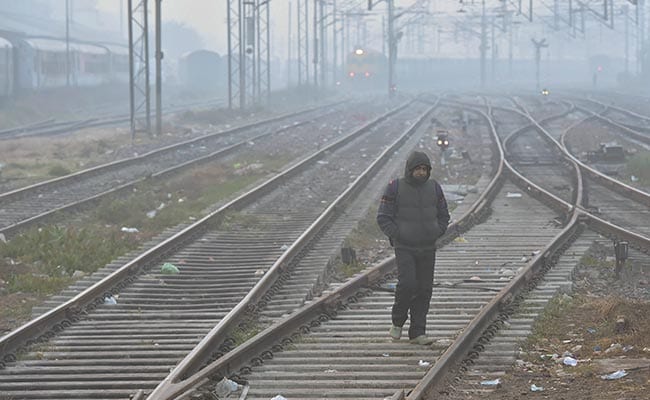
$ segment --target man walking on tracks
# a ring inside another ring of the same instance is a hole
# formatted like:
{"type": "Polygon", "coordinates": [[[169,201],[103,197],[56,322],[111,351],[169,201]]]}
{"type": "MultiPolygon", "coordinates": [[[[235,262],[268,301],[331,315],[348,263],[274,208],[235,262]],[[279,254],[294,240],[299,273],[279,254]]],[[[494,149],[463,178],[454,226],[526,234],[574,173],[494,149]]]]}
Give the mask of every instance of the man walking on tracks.
{"type": "Polygon", "coordinates": [[[398,280],[392,312],[392,326],[389,332],[390,337],[399,340],[410,310],[410,325],[408,333],[411,344],[430,345],[433,341],[426,336],[426,319],[432,294],[436,240],[445,233],[450,219],[447,204],[441,187],[434,179],[430,179],[431,163],[427,155],[423,152],[415,151],[408,157],[403,178],[391,180],[382,196],[378,211],[377,222],[380,228],[388,237],[394,248],[398,273],[398,280]]]}

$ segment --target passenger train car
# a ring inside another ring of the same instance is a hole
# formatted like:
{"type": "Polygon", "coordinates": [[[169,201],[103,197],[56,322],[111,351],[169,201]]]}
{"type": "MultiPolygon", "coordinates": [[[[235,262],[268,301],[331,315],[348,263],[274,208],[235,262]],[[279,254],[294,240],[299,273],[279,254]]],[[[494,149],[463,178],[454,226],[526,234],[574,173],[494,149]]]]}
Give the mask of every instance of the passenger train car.
{"type": "Polygon", "coordinates": [[[179,61],[179,79],[181,84],[186,88],[196,92],[213,93],[222,90],[226,87],[228,74],[227,67],[227,58],[221,56],[215,52],[207,50],[197,50],[184,54],[179,61]]]}
{"type": "MultiPolygon", "coordinates": [[[[0,97],[9,97],[18,92],[31,92],[66,86],[68,81],[67,62],[67,50],[65,40],[41,37],[29,37],[16,34],[5,34],[0,39],[0,97]]],[[[74,86],[95,86],[117,82],[127,82],[129,75],[128,48],[123,46],[83,43],[76,41],[69,42],[70,84],[74,86]]]]}
{"type": "Polygon", "coordinates": [[[346,76],[343,82],[346,87],[351,90],[382,90],[386,85],[388,77],[388,60],[382,53],[369,49],[358,47],[347,56],[345,67],[346,76]]]}
{"type": "Polygon", "coordinates": [[[0,37],[0,99],[8,97],[13,94],[14,79],[13,78],[14,73],[13,58],[13,45],[7,40],[0,37]]]}

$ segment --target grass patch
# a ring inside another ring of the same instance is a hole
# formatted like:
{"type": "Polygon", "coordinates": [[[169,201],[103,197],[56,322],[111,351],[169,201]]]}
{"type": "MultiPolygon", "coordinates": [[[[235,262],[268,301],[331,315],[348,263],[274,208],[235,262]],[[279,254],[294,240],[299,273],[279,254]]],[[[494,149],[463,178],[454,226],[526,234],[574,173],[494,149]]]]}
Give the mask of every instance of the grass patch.
{"type": "Polygon", "coordinates": [[[71,173],[71,171],[67,168],[63,166],[59,165],[53,165],[48,171],[48,175],[55,177],[58,177],[67,175],[71,173]]]}
{"type": "Polygon", "coordinates": [[[533,331],[527,340],[527,345],[530,347],[538,343],[543,342],[548,338],[553,336],[558,330],[558,321],[567,311],[573,304],[573,298],[562,295],[560,295],[553,298],[548,304],[543,312],[534,324],[533,331]]]}
{"type": "Polygon", "coordinates": [[[51,225],[43,228],[32,229],[14,238],[6,243],[0,243],[0,274],[8,283],[9,293],[26,292],[42,295],[52,294],[69,284],[75,271],[91,273],[103,266],[132,247],[130,239],[117,230],[110,230],[89,226],[80,228],[51,225]]]}
{"type": "Polygon", "coordinates": [[[634,155],[628,160],[627,165],[627,175],[629,176],[633,175],[638,178],[640,183],[644,185],[650,185],[650,152],[644,151],[634,155]]]}
{"type": "Polygon", "coordinates": [[[235,341],[234,345],[238,346],[256,335],[263,330],[262,326],[256,323],[249,322],[243,327],[239,327],[230,333],[230,335],[233,339],[235,341]]]}

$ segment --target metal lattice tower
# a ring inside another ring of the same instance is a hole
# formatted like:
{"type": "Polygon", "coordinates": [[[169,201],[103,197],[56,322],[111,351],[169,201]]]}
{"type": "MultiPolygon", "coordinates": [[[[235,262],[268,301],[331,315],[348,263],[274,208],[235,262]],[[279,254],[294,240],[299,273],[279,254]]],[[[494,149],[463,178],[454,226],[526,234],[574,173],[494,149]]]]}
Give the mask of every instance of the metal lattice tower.
{"type": "Polygon", "coordinates": [[[137,115],[144,110],[145,114],[145,119],[144,123],[146,132],[151,133],[151,113],[149,75],[149,67],[148,18],[148,13],[147,0],[137,0],[134,5],[134,0],[128,0],[128,16],[129,24],[128,28],[129,38],[129,61],[130,83],[130,100],[131,134],[134,139],[137,128],[137,115]]]}
{"type": "Polygon", "coordinates": [[[269,28],[270,12],[268,0],[257,0],[257,5],[256,9],[257,15],[257,54],[258,75],[257,78],[257,98],[259,102],[268,102],[270,93],[271,76],[270,71],[270,32],[269,28]]]}
{"type": "Polygon", "coordinates": [[[228,46],[229,58],[228,62],[229,74],[229,107],[238,102],[240,109],[244,109],[253,104],[258,104],[263,98],[266,102],[270,93],[270,43],[269,20],[270,13],[268,0],[229,0],[228,7],[228,46]]]}
{"type": "Polygon", "coordinates": [[[298,16],[297,20],[298,24],[298,84],[301,85],[304,83],[308,84],[309,80],[309,35],[308,12],[308,6],[309,0],[300,0],[297,2],[298,6],[298,16]]]}
{"type": "Polygon", "coordinates": [[[240,52],[241,44],[239,24],[240,20],[240,0],[229,0],[227,14],[228,34],[228,82],[229,104],[229,108],[232,109],[234,104],[238,103],[241,108],[243,105],[243,94],[240,88],[241,81],[240,78],[240,52]]]}

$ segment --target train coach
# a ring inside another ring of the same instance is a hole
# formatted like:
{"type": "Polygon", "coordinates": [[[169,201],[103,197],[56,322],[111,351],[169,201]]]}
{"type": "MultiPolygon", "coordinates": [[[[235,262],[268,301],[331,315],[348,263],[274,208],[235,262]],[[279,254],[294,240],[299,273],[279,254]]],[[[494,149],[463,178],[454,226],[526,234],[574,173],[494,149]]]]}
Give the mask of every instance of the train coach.
{"type": "Polygon", "coordinates": [[[185,54],[179,59],[179,80],[184,87],[196,92],[204,92],[213,93],[223,89],[227,83],[227,58],[220,56],[217,52],[202,49],[193,51],[185,54]]]}
{"type": "Polygon", "coordinates": [[[89,87],[96,86],[117,82],[127,82],[129,74],[128,67],[128,50],[125,46],[85,43],[71,40],[67,46],[65,40],[46,37],[29,37],[15,34],[11,34],[0,38],[0,97],[9,97],[17,92],[34,92],[67,86],[69,81],[69,85],[89,87]],[[68,76],[68,61],[69,63],[69,79],[68,76]]]}
{"type": "Polygon", "coordinates": [[[14,74],[14,53],[13,46],[10,41],[0,37],[0,99],[9,97],[13,94],[14,80],[13,78],[14,74]]]}

